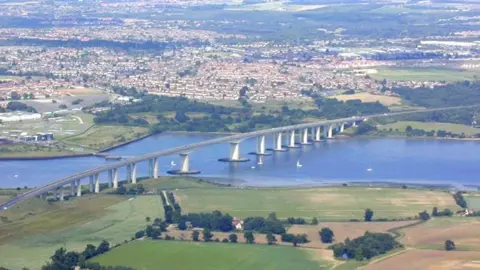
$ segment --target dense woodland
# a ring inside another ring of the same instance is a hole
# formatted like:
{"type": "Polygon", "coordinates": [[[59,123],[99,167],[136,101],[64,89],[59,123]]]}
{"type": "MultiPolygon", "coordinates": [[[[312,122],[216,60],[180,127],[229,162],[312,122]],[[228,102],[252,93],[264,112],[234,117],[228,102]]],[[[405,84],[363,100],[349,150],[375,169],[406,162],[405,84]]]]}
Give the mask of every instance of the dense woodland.
{"type": "Polygon", "coordinates": [[[365,235],[352,240],[348,238],[342,243],[338,243],[331,246],[331,249],[333,249],[335,257],[349,259],[355,258],[357,260],[361,261],[365,259],[369,259],[375,256],[383,254],[395,248],[401,247],[401,244],[396,241],[393,236],[387,233],[374,233],[366,232],[365,235]]]}

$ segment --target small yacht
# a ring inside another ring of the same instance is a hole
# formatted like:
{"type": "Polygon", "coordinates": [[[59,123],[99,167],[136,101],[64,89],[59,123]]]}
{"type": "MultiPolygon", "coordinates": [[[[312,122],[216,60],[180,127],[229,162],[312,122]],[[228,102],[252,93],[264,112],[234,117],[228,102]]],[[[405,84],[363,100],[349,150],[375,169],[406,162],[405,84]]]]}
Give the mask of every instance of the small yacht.
{"type": "Polygon", "coordinates": [[[172,160],[170,164],[172,167],[176,166],[175,162],[172,160]]]}
{"type": "Polygon", "coordinates": [[[367,168],[367,171],[370,172],[374,169],[371,168],[367,168]]]}
{"type": "Polygon", "coordinates": [[[301,162],[298,160],[297,159],[296,167],[298,168],[303,167],[303,165],[299,163],[301,162]]]}

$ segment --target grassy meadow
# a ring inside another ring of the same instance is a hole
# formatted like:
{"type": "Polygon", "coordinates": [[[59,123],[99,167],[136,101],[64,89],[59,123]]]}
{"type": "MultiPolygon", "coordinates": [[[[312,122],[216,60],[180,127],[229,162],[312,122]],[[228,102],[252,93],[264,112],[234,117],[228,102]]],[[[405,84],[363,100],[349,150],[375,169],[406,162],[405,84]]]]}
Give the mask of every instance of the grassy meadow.
{"type": "Polygon", "coordinates": [[[477,72],[457,69],[439,68],[380,68],[376,74],[370,74],[371,77],[380,80],[387,79],[385,80],[402,81],[445,81],[450,82],[459,81],[470,80],[474,79],[474,76],[479,74],[477,72]]]}
{"type": "Polygon", "coordinates": [[[463,133],[467,136],[471,136],[480,133],[480,129],[475,128],[473,127],[460,124],[447,123],[431,122],[407,121],[399,121],[394,123],[383,125],[378,126],[378,129],[385,130],[389,130],[390,128],[394,130],[398,129],[399,132],[405,132],[408,125],[415,129],[422,129],[426,131],[430,131],[433,130],[437,131],[439,130],[443,130],[457,134],[463,133]]]}
{"type": "Polygon", "coordinates": [[[173,241],[146,241],[138,241],[121,246],[103,255],[96,257],[92,261],[97,262],[103,265],[121,265],[133,267],[137,269],[145,269],[174,268],[179,270],[196,269],[233,269],[237,270],[264,269],[278,270],[299,269],[329,269],[329,263],[317,257],[314,251],[301,249],[293,249],[292,247],[238,244],[200,243],[173,241]]]}

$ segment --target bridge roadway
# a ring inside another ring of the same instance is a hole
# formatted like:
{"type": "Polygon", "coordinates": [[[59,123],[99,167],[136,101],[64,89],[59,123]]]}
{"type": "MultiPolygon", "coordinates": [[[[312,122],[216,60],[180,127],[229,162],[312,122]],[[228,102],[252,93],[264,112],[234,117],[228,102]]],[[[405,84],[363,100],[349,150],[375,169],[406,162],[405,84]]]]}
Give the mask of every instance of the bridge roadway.
{"type": "Polygon", "coordinates": [[[299,129],[309,128],[361,121],[368,118],[379,118],[429,112],[450,110],[480,107],[480,103],[479,105],[461,106],[429,109],[380,114],[353,117],[330,120],[325,120],[314,122],[275,128],[261,130],[217,138],[192,144],[185,145],[147,154],[113,163],[108,164],[103,166],[83,171],[40,187],[35,188],[20,195],[11,200],[0,205],[0,212],[28,198],[39,196],[62,186],[71,184],[74,181],[86,178],[107,171],[159,157],[175,154],[187,153],[199,148],[215,144],[227,142],[239,142],[246,139],[259,136],[281,133],[299,129]]]}

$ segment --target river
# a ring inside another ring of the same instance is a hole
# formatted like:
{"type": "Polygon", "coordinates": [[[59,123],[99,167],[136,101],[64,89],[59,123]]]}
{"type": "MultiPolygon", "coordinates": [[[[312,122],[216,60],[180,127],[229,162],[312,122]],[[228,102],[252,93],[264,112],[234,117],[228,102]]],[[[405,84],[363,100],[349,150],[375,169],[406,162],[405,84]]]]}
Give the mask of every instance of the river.
{"type": "MultiPolygon", "coordinates": [[[[229,153],[229,144],[220,144],[200,149],[190,155],[190,168],[202,171],[203,177],[214,177],[222,181],[238,185],[271,186],[315,185],[350,182],[381,182],[445,184],[454,186],[475,185],[480,182],[480,141],[432,140],[425,140],[394,138],[376,138],[374,139],[337,139],[304,146],[284,152],[275,153],[271,156],[261,157],[263,164],[258,164],[258,157],[247,154],[256,149],[256,139],[242,141],[241,148],[242,157],[250,157],[250,162],[234,164],[217,162],[218,158],[227,157],[229,153]],[[298,160],[303,167],[295,166],[298,160]]],[[[0,187],[9,187],[38,186],[77,172],[112,162],[98,157],[78,157],[63,159],[12,161],[0,161],[0,187]]],[[[149,137],[110,151],[111,155],[134,156],[213,138],[219,135],[163,134],[149,137]]],[[[161,175],[165,175],[172,160],[179,165],[179,156],[159,158],[161,175]]],[[[147,165],[145,161],[136,169],[139,177],[147,175],[147,165]]],[[[120,169],[121,180],[125,178],[126,169],[120,169]]],[[[267,147],[271,146],[272,138],[267,138],[267,147]]],[[[106,182],[107,174],[100,176],[106,182]]]]}

